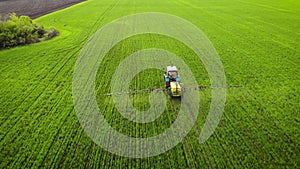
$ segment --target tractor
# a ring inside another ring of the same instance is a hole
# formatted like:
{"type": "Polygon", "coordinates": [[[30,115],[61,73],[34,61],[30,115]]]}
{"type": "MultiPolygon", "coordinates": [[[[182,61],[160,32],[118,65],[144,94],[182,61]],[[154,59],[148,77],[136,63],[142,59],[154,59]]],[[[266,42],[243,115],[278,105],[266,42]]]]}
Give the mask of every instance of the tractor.
{"type": "Polygon", "coordinates": [[[178,97],[182,97],[182,87],[180,83],[180,78],[178,72],[178,68],[177,70],[176,66],[167,66],[166,71],[164,75],[165,87],[167,90],[171,98],[178,97]]]}

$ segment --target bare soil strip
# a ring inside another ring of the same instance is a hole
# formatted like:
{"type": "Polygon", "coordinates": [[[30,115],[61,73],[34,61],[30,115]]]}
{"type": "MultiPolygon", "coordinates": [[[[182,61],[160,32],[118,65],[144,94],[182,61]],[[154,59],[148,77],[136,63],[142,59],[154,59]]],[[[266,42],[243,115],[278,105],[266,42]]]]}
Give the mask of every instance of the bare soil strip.
{"type": "Polygon", "coordinates": [[[66,8],[73,5],[85,1],[83,0],[0,0],[0,15],[4,16],[12,12],[15,12],[18,16],[22,15],[26,15],[29,16],[34,19],[49,13],[62,9],[66,8]]]}

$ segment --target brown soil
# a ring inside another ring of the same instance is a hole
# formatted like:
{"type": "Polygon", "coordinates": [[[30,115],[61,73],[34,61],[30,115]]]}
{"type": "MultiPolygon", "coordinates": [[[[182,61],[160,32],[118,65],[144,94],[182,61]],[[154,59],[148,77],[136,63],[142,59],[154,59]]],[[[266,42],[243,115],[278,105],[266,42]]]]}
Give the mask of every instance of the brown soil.
{"type": "Polygon", "coordinates": [[[0,0],[0,15],[6,16],[8,13],[15,12],[18,16],[22,15],[26,15],[31,17],[33,19],[52,12],[65,8],[84,1],[85,0],[0,0]]]}

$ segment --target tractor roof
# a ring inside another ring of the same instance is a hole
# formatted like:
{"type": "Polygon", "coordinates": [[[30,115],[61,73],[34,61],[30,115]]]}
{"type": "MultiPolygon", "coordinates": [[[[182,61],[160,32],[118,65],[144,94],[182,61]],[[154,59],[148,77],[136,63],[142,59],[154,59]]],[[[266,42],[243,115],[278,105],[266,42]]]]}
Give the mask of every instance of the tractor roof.
{"type": "Polygon", "coordinates": [[[178,71],[176,67],[177,66],[167,66],[167,72],[172,71],[178,71]]]}

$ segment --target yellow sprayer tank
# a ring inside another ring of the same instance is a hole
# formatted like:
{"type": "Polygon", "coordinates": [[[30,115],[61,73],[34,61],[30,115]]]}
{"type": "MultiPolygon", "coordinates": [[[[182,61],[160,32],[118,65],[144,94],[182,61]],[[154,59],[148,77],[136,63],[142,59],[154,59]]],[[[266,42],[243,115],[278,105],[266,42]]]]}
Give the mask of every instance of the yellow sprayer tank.
{"type": "Polygon", "coordinates": [[[171,94],[172,97],[181,97],[181,87],[179,82],[170,82],[170,86],[171,94]]]}

